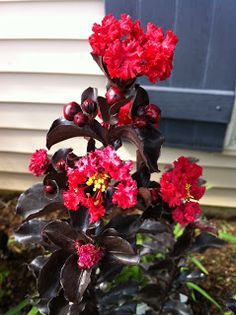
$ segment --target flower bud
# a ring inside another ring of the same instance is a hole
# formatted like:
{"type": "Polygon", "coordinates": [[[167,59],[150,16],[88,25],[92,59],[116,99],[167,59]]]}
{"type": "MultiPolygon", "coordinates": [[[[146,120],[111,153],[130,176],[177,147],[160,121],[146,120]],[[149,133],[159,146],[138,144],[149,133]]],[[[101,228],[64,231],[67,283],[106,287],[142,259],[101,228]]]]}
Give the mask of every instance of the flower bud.
{"type": "Polygon", "coordinates": [[[105,98],[106,96],[106,100],[109,105],[112,105],[117,102],[124,98],[124,95],[121,90],[117,87],[111,86],[106,93],[105,98]]]}
{"type": "Polygon", "coordinates": [[[90,98],[86,99],[81,105],[81,107],[84,113],[95,116],[97,115],[97,111],[98,111],[97,107],[97,103],[90,98]]]}
{"type": "Polygon", "coordinates": [[[88,120],[87,116],[86,116],[81,112],[77,113],[74,117],[74,123],[80,127],[84,126],[88,120]]]}
{"type": "Polygon", "coordinates": [[[75,114],[79,112],[80,111],[81,111],[79,104],[78,104],[75,102],[72,102],[68,103],[68,104],[64,106],[63,110],[63,114],[65,119],[71,121],[73,121],[75,114]]]}

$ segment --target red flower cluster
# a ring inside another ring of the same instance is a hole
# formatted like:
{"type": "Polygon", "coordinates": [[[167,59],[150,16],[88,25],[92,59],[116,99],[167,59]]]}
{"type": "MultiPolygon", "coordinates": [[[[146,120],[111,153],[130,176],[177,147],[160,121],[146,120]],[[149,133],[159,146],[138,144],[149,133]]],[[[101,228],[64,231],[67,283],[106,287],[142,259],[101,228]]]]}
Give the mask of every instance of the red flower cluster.
{"type": "Polygon", "coordinates": [[[32,154],[32,155],[29,166],[29,171],[35,176],[40,176],[44,174],[47,170],[50,164],[50,161],[47,155],[47,151],[43,149],[38,149],[40,150],[36,150],[36,152],[32,154]]]}
{"type": "Polygon", "coordinates": [[[187,202],[182,204],[178,207],[172,212],[172,216],[174,221],[179,223],[182,225],[186,225],[195,221],[201,216],[202,211],[198,203],[196,202],[187,202]]]}
{"type": "Polygon", "coordinates": [[[133,79],[139,76],[146,75],[153,84],[159,80],[164,80],[169,77],[172,69],[172,63],[174,50],[178,40],[174,33],[168,30],[165,38],[163,30],[151,23],[148,23],[146,34],[142,28],[141,28],[139,20],[133,22],[130,15],[122,14],[120,20],[118,20],[112,15],[105,16],[100,25],[95,23],[92,29],[94,33],[90,36],[89,41],[94,54],[102,57],[111,78],[117,78],[123,80],[133,79]]]}
{"type": "Polygon", "coordinates": [[[170,207],[177,207],[173,213],[173,219],[178,222],[184,225],[188,223],[194,222],[201,212],[198,203],[194,202],[191,202],[191,200],[198,200],[202,197],[205,192],[205,187],[199,185],[199,179],[202,174],[202,168],[195,163],[191,163],[187,157],[181,156],[178,160],[174,162],[174,168],[164,173],[163,174],[160,180],[160,190],[162,198],[170,207]]]}
{"type": "Polygon", "coordinates": [[[189,201],[190,199],[199,200],[203,195],[205,191],[205,187],[199,185],[199,179],[202,174],[202,168],[195,163],[191,163],[185,156],[181,156],[178,160],[174,162],[174,168],[171,170],[164,173],[163,174],[160,181],[161,189],[160,189],[163,200],[168,203],[170,207],[179,206],[184,200],[189,201]]]}
{"type": "Polygon", "coordinates": [[[89,244],[81,245],[79,241],[75,241],[75,247],[78,257],[78,265],[79,269],[89,269],[95,266],[101,259],[103,255],[103,253],[101,249],[100,248],[96,248],[93,244],[89,244]]]}
{"type": "Polygon", "coordinates": [[[105,193],[109,186],[111,179],[120,182],[115,188],[112,198],[113,205],[117,203],[122,209],[130,208],[136,205],[137,201],[137,194],[138,192],[136,183],[130,175],[131,170],[133,165],[131,161],[123,162],[112,147],[108,146],[106,148],[89,153],[84,157],[75,163],[75,168],[68,168],[67,171],[69,190],[64,192],[63,196],[64,198],[64,203],[67,208],[71,210],[78,210],[80,205],[88,208],[90,215],[90,222],[95,222],[105,215],[105,210],[103,202],[104,201],[105,193]],[[120,196],[122,196],[122,201],[120,200],[120,196]]]}

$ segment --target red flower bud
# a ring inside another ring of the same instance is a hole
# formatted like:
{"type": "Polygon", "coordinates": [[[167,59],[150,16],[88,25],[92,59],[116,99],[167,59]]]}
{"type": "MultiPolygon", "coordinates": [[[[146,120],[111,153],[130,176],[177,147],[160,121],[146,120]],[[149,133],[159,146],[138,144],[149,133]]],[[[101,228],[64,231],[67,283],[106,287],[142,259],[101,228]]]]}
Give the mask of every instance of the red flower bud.
{"type": "Polygon", "coordinates": [[[96,102],[95,102],[90,98],[86,99],[81,105],[81,107],[84,113],[95,116],[97,115],[97,106],[96,102]]]}
{"type": "Polygon", "coordinates": [[[123,98],[124,98],[124,96],[122,92],[119,88],[112,86],[111,86],[106,93],[105,98],[106,96],[106,100],[109,105],[113,105],[115,103],[119,101],[123,98]]]}
{"type": "Polygon", "coordinates": [[[81,111],[79,104],[78,104],[75,102],[72,102],[68,103],[68,104],[64,106],[63,110],[63,114],[65,119],[71,121],[73,121],[75,114],[79,112],[80,111],[81,111]]]}
{"type": "Polygon", "coordinates": [[[134,120],[134,125],[135,127],[141,129],[139,128],[144,128],[146,126],[147,122],[145,118],[143,117],[136,117],[134,120]]]}
{"type": "Polygon", "coordinates": [[[145,111],[145,115],[151,123],[158,123],[160,120],[161,114],[161,110],[157,106],[153,104],[150,104],[146,106],[145,111]]]}
{"type": "Polygon", "coordinates": [[[81,112],[77,113],[74,117],[74,123],[80,127],[84,126],[88,120],[87,116],[86,116],[81,112]]]}
{"type": "Polygon", "coordinates": [[[43,189],[45,193],[51,194],[54,193],[54,187],[50,185],[48,185],[44,186],[44,189],[43,189]]]}
{"type": "Polygon", "coordinates": [[[65,168],[66,163],[65,160],[59,160],[56,164],[56,169],[60,171],[60,170],[64,170],[65,168]]]}

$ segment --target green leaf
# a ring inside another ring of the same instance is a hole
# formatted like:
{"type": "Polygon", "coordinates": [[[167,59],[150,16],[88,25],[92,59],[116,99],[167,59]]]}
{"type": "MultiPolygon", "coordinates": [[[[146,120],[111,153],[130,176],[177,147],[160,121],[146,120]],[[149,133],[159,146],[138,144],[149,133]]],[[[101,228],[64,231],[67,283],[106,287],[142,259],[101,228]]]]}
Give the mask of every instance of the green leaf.
{"type": "Polygon", "coordinates": [[[192,262],[196,265],[197,268],[205,274],[207,275],[209,274],[207,270],[197,258],[193,256],[190,257],[190,258],[192,262]]]}
{"type": "Polygon", "coordinates": [[[226,241],[230,242],[234,244],[236,244],[236,236],[231,235],[233,234],[226,233],[222,231],[219,231],[219,233],[218,237],[223,240],[226,241]]]}
{"type": "Polygon", "coordinates": [[[40,315],[40,313],[36,307],[34,305],[29,312],[28,311],[27,315],[40,315]]]}
{"type": "Polygon", "coordinates": [[[19,315],[19,312],[29,304],[29,300],[27,299],[24,300],[14,307],[7,311],[4,315],[19,315]]]}
{"type": "Polygon", "coordinates": [[[179,238],[183,233],[185,228],[178,223],[177,223],[174,228],[173,234],[174,234],[175,239],[179,238]]]}
{"type": "Polygon", "coordinates": [[[196,284],[192,282],[187,282],[186,285],[188,288],[189,289],[195,290],[196,291],[203,296],[209,301],[213,304],[220,310],[221,310],[221,307],[216,300],[215,300],[203,289],[196,284]]]}

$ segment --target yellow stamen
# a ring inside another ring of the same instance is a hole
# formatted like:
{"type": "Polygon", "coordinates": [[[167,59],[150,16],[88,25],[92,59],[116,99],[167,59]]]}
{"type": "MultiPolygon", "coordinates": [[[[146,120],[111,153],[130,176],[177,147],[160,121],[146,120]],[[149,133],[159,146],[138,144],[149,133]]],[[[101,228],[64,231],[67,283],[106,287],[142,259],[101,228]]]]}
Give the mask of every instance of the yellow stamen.
{"type": "Polygon", "coordinates": [[[191,184],[187,183],[186,182],[185,188],[187,193],[186,197],[186,201],[187,200],[193,199],[193,197],[190,192],[191,186],[191,184]]]}
{"type": "Polygon", "coordinates": [[[86,184],[89,186],[93,185],[93,191],[101,190],[100,191],[104,193],[108,185],[110,177],[107,174],[103,173],[96,173],[87,180],[86,184]]]}

